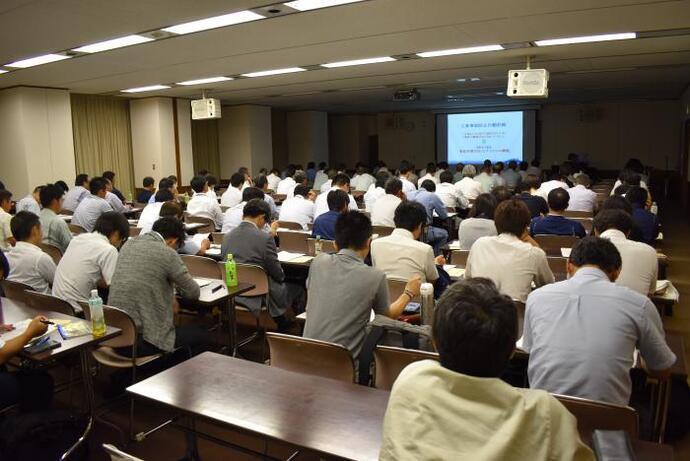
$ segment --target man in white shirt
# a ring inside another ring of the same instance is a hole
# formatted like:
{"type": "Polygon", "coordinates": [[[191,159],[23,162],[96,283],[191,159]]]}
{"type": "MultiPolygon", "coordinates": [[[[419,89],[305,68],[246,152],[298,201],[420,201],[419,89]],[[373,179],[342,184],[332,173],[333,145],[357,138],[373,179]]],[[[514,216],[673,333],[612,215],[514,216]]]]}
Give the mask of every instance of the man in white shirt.
{"type": "Polygon", "coordinates": [[[436,164],[432,162],[429,162],[425,171],[420,173],[422,175],[417,183],[420,184],[426,180],[430,180],[437,184],[438,180],[436,174],[437,171],[436,164]]]}
{"type": "Polygon", "coordinates": [[[40,206],[40,192],[43,186],[39,186],[34,189],[32,194],[28,195],[20,200],[16,205],[15,210],[17,213],[21,211],[28,211],[40,216],[41,207],[40,206]]]}
{"type": "Polygon", "coordinates": [[[424,282],[434,283],[438,278],[437,264],[441,265],[445,264],[445,258],[441,255],[435,258],[433,248],[429,245],[419,241],[427,221],[427,216],[425,208],[417,202],[403,202],[396,208],[394,219],[395,229],[389,236],[377,238],[371,242],[371,254],[373,266],[383,270],[389,278],[395,277],[407,280],[416,275],[424,282]]]}
{"type": "Polygon", "coordinates": [[[112,192],[113,188],[112,182],[106,178],[106,194],[105,199],[114,211],[121,213],[126,212],[126,207],[116,194],[112,192]]]}
{"type": "Polygon", "coordinates": [[[370,174],[368,168],[365,166],[360,164],[357,170],[357,176],[352,178],[351,183],[353,190],[362,191],[368,191],[369,187],[376,182],[376,178],[370,174]]]}
{"type": "Polygon", "coordinates": [[[488,160],[486,160],[480,174],[474,177],[474,180],[480,183],[482,188],[482,193],[487,193],[491,192],[496,185],[494,178],[492,175],[493,170],[491,162],[488,160]]]}
{"type": "Polygon", "coordinates": [[[477,196],[484,192],[482,184],[474,179],[476,175],[476,166],[469,164],[464,166],[462,172],[463,178],[455,183],[456,190],[469,200],[473,200],[477,198],[477,196]]]}
{"type": "Polygon", "coordinates": [[[315,202],[314,219],[315,219],[322,214],[327,213],[329,210],[327,199],[328,192],[332,190],[339,189],[347,193],[349,197],[349,203],[348,208],[353,211],[357,211],[358,207],[354,198],[350,193],[350,179],[345,173],[338,173],[333,179],[333,186],[326,192],[321,194],[317,197],[315,202]]]}
{"type": "Polygon", "coordinates": [[[12,232],[17,241],[15,247],[6,254],[10,268],[10,273],[6,280],[18,282],[31,286],[36,292],[50,294],[50,286],[53,282],[56,268],[52,258],[41,250],[42,235],[39,217],[31,212],[23,211],[18,213],[12,218],[11,225],[12,232]]]}
{"type": "Polygon", "coordinates": [[[271,169],[270,174],[266,177],[268,182],[268,188],[275,193],[276,190],[280,181],[281,180],[279,171],[275,168],[271,169]]]}
{"type": "Polygon", "coordinates": [[[552,175],[550,180],[542,183],[540,187],[535,194],[540,196],[547,200],[548,198],[548,194],[553,190],[558,188],[562,188],[568,191],[569,187],[565,180],[565,176],[559,173],[556,173],[552,175]]]}
{"type": "MultiPolygon", "coordinates": [[[[263,199],[268,203],[271,210],[271,219],[274,220],[278,218],[278,212],[277,207],[273,198],[270,194],[268,185],[267,176],[259,175],[254,181],[254,187],[260,189],[264,194],[263,199]]],[[[243,201],[248,201],[243,198],[243,201]]]]}
{"type": "Polygon", "coordinates": [[[372,184],[364,195],[363,199],[364,201],[366,210],[371,211],[375,202],[380,198],[386,195],[385,188],[385,184],[391,177],[390,173],[386,169],[381,169],[376,175],[376,180],[375,184],[372,184]]]}
{"type": "Polygon", "coordinates": [[[314,196],[308,186],[303,185],[299,185],[295,188],[293,197],[284,201],[280,209],[279,218],[280,221],[296,222],[300,224],[304,230],[308,230],[308,224],[312,223],[314,218],[314,196]]]}
{"type": "Polygon", "coordinates": [[[465,278],[482,277],[491,279],[501,292],[520,302],[525,302],[534,282],[537,287],[554,282],[554,276],[549,266],[545,253],[529,235],[529,226],[531,219],[530,211],[523,201],[512,199],[499,203],[494,214],[494,221],[499,236],[480,237],[472,245],[465,268],[465,278]]]}
{"type": "Polygon", "coordinates": [[[385,416],[379,457],[380,461],[453,460],[461,459],[514,461],[533,460],[543,461],[552,460],[594,461],[594,454],[579,438],[576,419],[556,398],[543,391],[512,387],[499,378],[507,368],[514,350],[518,321],[515,306],[509,298],[499,294],[493,283],[485,279],[460,280],[449,287],[436,305],[431,333],[440,359],[418,361],[406,367],[394,383],[385,416]]]}
{"type": "Polygon", "coordinates": [[[294,191],[296,186],[299,185],[306,185],[308,184],[307,177],[305,172],[300,170],[301,171],[296,171],[296,172],[292,178],[295,183],[295,186],[288,190],[286,194],[288,199],[294,196],[294,191]]]}
{"type": "Polygon", "coordinates": [[[0,249],[7,251],[9,249],[14,245],[16,241],[12,234],[11,227],[11,222],[12,216],[9,212],[12,207],[11,197],[12,199],[12,193],[6,190],[0,190],[0,249]]]}
{"type": "Polygon", "coordinates": [[[221,229],[223,225],[223,213],[218,201],[207,196],[208,188],[207,178],[201,176],[197,176],[192,179],[191,184],[194,194],[192,198],[187,205],[187,212],[192,216],[209,218],[214,221],[216,229],[221,229]]]}
{"type": "Polygon", "coordinates": [[[502,172],[504,171],[504,163],[500,161],[494,164],[494,170],[491,176],[494,181],[494,188],[498,187],[502,187],[506,185],[505,181],[502,176],[502,172]]]}
{"type": "Polygon", "coordinates": [[[84,174],[80,174],[76,176],[75,182],[75,186],[64,195],[63,208],[69,211],[74,212],[81,201],[90,193],[88,189],[89,179],[88,175],[84,174]]]}
{"type": "Polygon", "coordinates": [[[517,171],[517,163],[514,159],[508,162],[508,168],[501,173],[501,176],[505,183],[506,187],[512,190],[514,190],[517,186],[521,180],[521,175],[517,171]]]}
{"type": "Polygon", "coordinates": [[[288,195],[294,188],[297,184],[293,177],[296,172],[294,165],[289,165],[286,171],[286,175],[285,179],[281,180],[278,185],[276,189],[276,194],[283,195],[288,195]]]}
{"type": "Polygon", "coordinates": [[[589,189],[591,182],[589,176],[583,173],[577,176],[575,180],[576,185],[568,190],[570,198],[567,210],[570,211],[594,212],[597,201],[597,193],[589,189]]]}
{"type": "Polygon", "coordinates": [[[100,216],[97,221],[93,232],[81,234],[74,238],[58,264],[52,290],[52,295],[70,302],[77,312],[81,312],[82,308],[78,303],[88,301],[92,289],[109,287],[117,263],[118,249],[129,236],[129,227],[127,219],[121,214],[116,212],[107,212],[100,216]]]}
{"type": "Polygon", "coordinates": [[[137,227],[142,228],[141,233],[145,233],[150,232],[155,222],[159,219],[161,208],[164,202],[175,200],[171,190],[163,189],[154,194],[155,203],[148,204],[143,210],[138,220],[137,227]]]}
{"type": "Polygon", "coordinates": [[[371,209],[371,217],[372,225],[379,226],[395,227],[395,211],[400,204],[405,196],[402,190],[403,185],[399,178],[391,178],[386,183],[385,187],[386,195],[376,200],[371,209]]]}
{"type": "Polygon", "coordinates": [[[658,257],[655,249],[648,244],[627,239],[633,227],[633,222],[631,216],[623,210],[611,209],[605,209],[598,213],[594,220],[595,234],[612,242],[619,252],[622,260],[622,266],[615,284],[627,287],[643,295],[655,293],[658,273],[658,257]]]}
{"type": "Polygon", "coordinates": [[[59,249],[64,254],[72,238],[67,222],[58,216],[62,207],[62,198],[64,194],[64,190],[59,186],[52,184],[48,184],[41,189],[40,196],[41,203],[43,207],[40,214],[40,219],[43,237],[43,243],[51,245],[59,249]]]}
{"type": "Polygon", "coordinates": [[[239,173],[234,173],[230,179],[230,184],[226,191],[222,194],[220,204],[223,206],[232,207],[236,205],[242,201],[241,199],[242,195],[241,190],[244,181],[244,177],[239,173]]]}
{"type": "MultiPolygon", "coordinates": [[[[265,199],[264,192],[260,189],[256,187],[248,187],[242,193],[242,202],[234,207],[227,209],[224,213],[224,217],[222,229],[222,233],[226,234],[230,232],[240,225],[242,221],[244,207],[246,203],[253,199],[265,199]]],[[[277,220],[276,222],[273,224],[277,224],[277,220]]]]}
{"type": "MultiPolygon", "coordinates": [[[[167,190],[171,192],[173,198],[177,198],[178,194],[177,184],[177,180],[172,176],[168,176],[170,177],[162,178],[159,182],[158,191],[167,190]]],[[[155,194],[152,194],[147,203],[152,204],[156,202],[156,198],[155,194]]]]}
{"type": "Polygon", "coordinates": [[[406,161],[402,161],[399,168],[399,179],[402,183],[402,189],[405,194],[415,191],[417,189],[414,183],[410,181],[409,177],[411,176],[411,165],[406,161]]]}
{"type": "MultiPolygon", "coordinates": [[[[440,176],[444,171],[448,171],[449,167],[448,163],[444,161],[442,161],[437,163],[437,168],[436,172],[434,176],[437,184],[440,183],[440,176]]],[[[454,182],[456,181],[452,181],[450,182],[454,182]]]]}
{"type": "Polygon", "coordinates": [[[313,189],[320,190],[321,186],[328,180],[328,175],[326,172],[326,163],[324,162],[319,163],[319,168],[316,173],[313,185],[313,189]]]}
{"type": "Polygon", "coordinates": [[[105,198],[107,190],[106,179],[100,177],[96,177],[91,179],[89,184],[90,194],[83,198],[77,207],[73,215],[71,223],[81,227],[88,232],[92,232],[98,218],[104,213],[112,210],[112,208],[105,198]]]}
{"type": "Polygon", "coordinates": [[[449,171],[443,171],[440,176],[440,183],[437,184],[436,193],[441,199],[443,203],[446,207],[465,209],[469,208],[469,202],[462,193],[462,192],[458,190],[452,182],[453,180],[453,174],[449,171]]]}

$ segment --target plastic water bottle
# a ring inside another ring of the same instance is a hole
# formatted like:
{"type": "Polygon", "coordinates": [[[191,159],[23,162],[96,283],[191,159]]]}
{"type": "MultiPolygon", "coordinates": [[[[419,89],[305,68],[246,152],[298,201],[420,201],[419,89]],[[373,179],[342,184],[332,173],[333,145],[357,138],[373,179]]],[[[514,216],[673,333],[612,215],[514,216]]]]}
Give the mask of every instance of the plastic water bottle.
{"type": "Polygon", "coordinates": [[[322,243],[320,235],[318,235],[316,236],[315,247],[315,256],[317,256],[321,254],[322,252],[322,243]]]}
{"type": "Polygon", "coordinates": [[[227,253],[227,259],[225,265],[226,283],[228,287],[238,287],[237,269],[236,264],[231,253],[227,253]]]}
{"type": "Polygon", "coordinates": [[[656,202],[653,202],[650,208],[651,213],[657,215],[658,211],[658,206],[656,202]]]}
{"type": "Polygon", "coordinates": [[[434,309],[434,289],[432,283],[423,283],[420,288],[421,300],[421,320],[423,325],[431,325],[433,317],[434,309]]]}
{"type": "Polygon", "coordinates": [[[103,310],[103,300],[98,296],[98,291],[94,289],[91,293],[90,297],[88,301],[90,311],[90,315],[92,323],[92,333],[94,337],[100,337],[106,334],[106,327],[103,310]]]}

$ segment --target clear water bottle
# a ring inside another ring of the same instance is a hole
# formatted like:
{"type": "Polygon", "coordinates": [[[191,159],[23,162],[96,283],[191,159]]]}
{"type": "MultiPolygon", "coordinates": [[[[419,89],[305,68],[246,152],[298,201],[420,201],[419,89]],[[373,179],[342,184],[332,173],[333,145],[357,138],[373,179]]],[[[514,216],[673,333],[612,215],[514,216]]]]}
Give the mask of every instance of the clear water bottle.
{"type": "Polygon", "coordinates": [[[93,289],[88,301],[92,326],[92,333],[94,337],[100,337],[106,334],[106,327],[103,310],[103,302],[99,295],[97,290],[93,289]]]}
{"type": "Polygon", "coordinates": [[[431,325],[433,317],[434,307],[434,289],[432,283],[423,283],[420,288],[421,302],[421,320],[423,325],[431,325]]]}
{"type": "Polygon", "coordinates": [[[238,282],[236,262],[234,261],[232,253],[227,253],[227,259],[225,263],[226,285],[229,287],[238,287],[238,282]]]}
{"type": "Polygon", "coordinates": [[[316,236],[315,247],[315,256],[320,256],[318,255],[322,254],[322,245],[321,236],[319,235],[316,236]]]}
{"type": "Polygon", "coordinates": [[[650,208],[650,210],[653,214],[657,215],[658,211],[658,206],[656,202],[653,202],[650,208]]]}

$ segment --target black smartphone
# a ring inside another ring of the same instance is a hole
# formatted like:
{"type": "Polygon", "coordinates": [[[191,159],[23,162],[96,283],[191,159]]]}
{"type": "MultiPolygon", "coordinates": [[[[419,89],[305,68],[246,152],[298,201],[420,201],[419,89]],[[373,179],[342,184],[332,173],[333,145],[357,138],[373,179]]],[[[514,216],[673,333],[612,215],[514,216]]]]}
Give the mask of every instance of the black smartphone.
{"type": "Polygon", "coordinates": [[[61,343],[53,339],[49,339],[49,340],[37,343],[37,344],[24,348],[25,352],[32,355],[44,352],[53,349],[60,347],[61,343]]]}

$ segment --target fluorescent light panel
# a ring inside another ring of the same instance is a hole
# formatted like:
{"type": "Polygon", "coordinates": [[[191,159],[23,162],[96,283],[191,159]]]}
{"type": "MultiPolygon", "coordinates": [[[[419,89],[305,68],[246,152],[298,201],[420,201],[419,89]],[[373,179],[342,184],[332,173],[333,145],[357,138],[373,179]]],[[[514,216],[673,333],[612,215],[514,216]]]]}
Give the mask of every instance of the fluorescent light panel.
{"type": "Polygon", "coordinates": [[[283,4],[287,6],[300,11],[306,11],[323,8],[358,2],[363,0],[294,0],[296,1],[287,2],[283,4]]]}
{"type": "Polygon", "coordinates": [[[18,61],[5,65],[6,67],[21,68],[26,68],[40,65],[58,61],[71,58],[68,56],[56,54],[48,54],[39,56],[18,61]]]}
{"type": "Polygon", "coordinates": [[[154,39],[138,35],[131,35],[83,46],[72,51],[87,53],[95,53],[114,49],[152,41],[154,39]]]}
{"type": "Polygon", "coordinates": [[[633,39],[637,38],[637,34],[634,32],[630,32],[626,33],[619,33],[576,37],[553,39],[534,41],[535,45],[540,46],[549,46],[584,43],[621,40],[633,39]]]}
{"type": "Polygon", "coordinates": [[[211,83],[221,82],[225,81],[234,80],[229,77],[219,76],[221,77],[213,77],[205,78],[194,80],[185,81],[177,83],[177,85],[189,86],[196,85],[211,83]]]}
{"type": "Polygon", "coordinates": [[[164,31],[181,35],[211,29],[222,27],[263,19],[265,17],[248,10],[208,18],[177,25],[161,29],[164,31]]]}
{"type": "Polygon", "coordinates": [[[394,58],[387,56],[381,57],[361,59],[329,63],[320,65],[323,67],[330,68],[334,68],[351,66],[364,65],[368,64],[389,62],[396,61],[394,58]]]}
{"type": "Polygon", "coordinates": [[[242,74],[242,76],[251,78],[256,77],[260,77],[274,75],[284,74],[298,72],[306,71],[306,69],[298,67],[292,67],[290,68],[286,68],[278,69],[263,71],[242,74]]]}
{"type": "Polygon", "coordinates": [[[153,85],[141,87],[133,88],[122,90],[121,91],[121,92],[126,93],[135,93],[151,91],[167,89],[171,88],[169,87],[171,86],[157,84],[159,85],[153,85]]]}
{"type": "Polygon", "coordinates": [[[0,70],[0,74],[7,73],[8,71],[1,69],[0,70]]]}
{"type": "Polygon", "coordinates": [[[462,48],[442,50],[432,51],[417,53],[417,56],[424,58],[431,57],[438,57],[443,56],[465,54],[485,52],[494,51],[499,51],[505,49],[500,45],[485,45],[483,46],[479,46],[462,48]]]}

